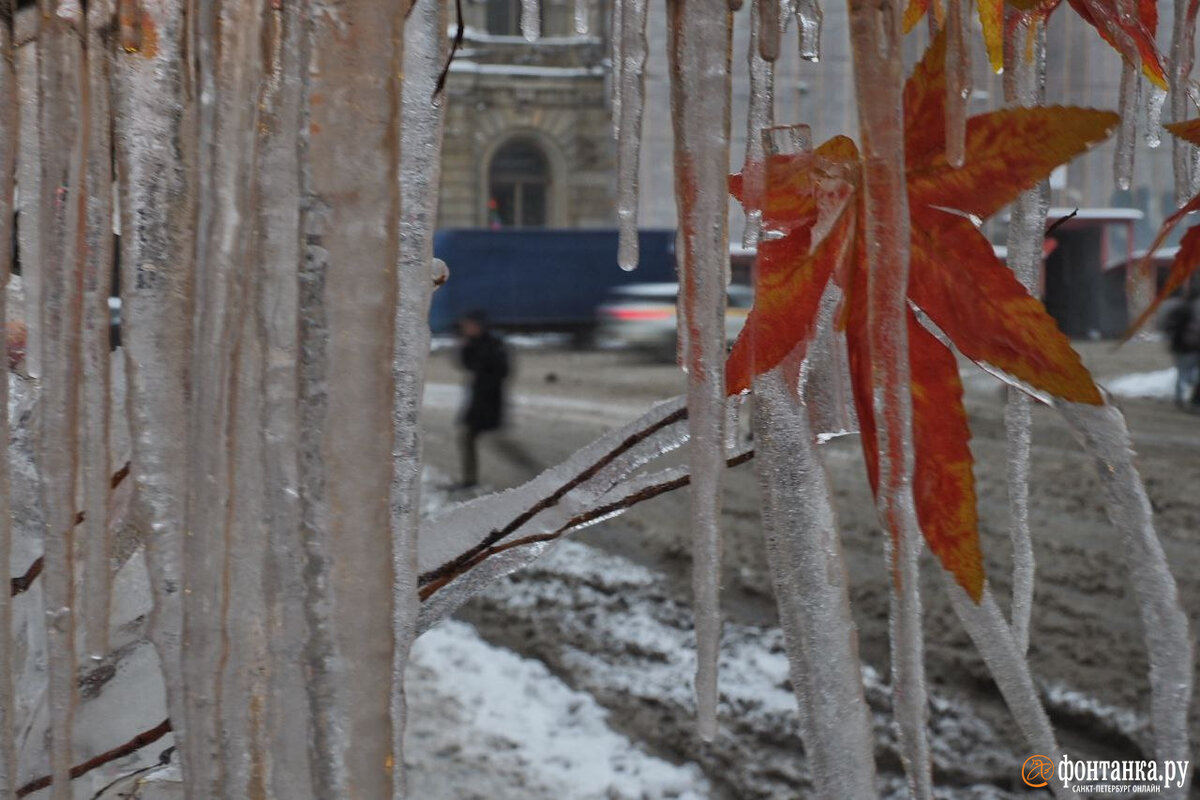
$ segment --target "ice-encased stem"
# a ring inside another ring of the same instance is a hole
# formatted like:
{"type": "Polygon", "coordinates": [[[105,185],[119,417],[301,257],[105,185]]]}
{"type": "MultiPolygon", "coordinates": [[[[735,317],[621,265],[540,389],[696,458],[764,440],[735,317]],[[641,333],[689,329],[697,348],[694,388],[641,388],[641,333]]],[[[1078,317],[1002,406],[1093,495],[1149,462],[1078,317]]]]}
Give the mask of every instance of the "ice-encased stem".
{"type": "Polygon", "coordinates": [[[962,167],[965,157],[965,145],[966,125],[971,88],[971,62],[969,41],[964,30],[966,20],[963,10],[963,0],[948,0],[946,22],[947,35],[945,56],[946,88],[946,162],[954,167],[962,167]]]}
{"type": "Polygon", "coordinates": [[[638,230],[637,226],[641,137],[645,87],[644,70],[648,51],[646,28],[648,0],[624,0],[619,16],[621,22],[620,67],[616,70],[617,76],[615,91],[620,97],[616,113],[620,114],[617,142],[617,212],[619,227],[618,264],[623,269],[632,271],[638,264],[638,230]]]}
{"type": "MultiPolygon", "coordinates": [[[[1105,497],[1108,516],[1121,535],[1134,589],[1137,595],[1150,668],[1151,702],[1149,717],[1153,727],[1156,759],[1190,760],[1189,717],[1193,685],[1193,641],[1186,614],[1181,607],[1177,586],[1154,528],[1150,501],[1136,466],[1136,457],[1125,420],[1119,409],[1109,404],[1100,406],[1060,403],[1058,409],[1087,453],[1093,458],[1105,497]]],[[[1189,794],[1187,787],[1164,787],[1164,797],[1183,799],[1189,794]]]]}
{"type": "Polygon", "coordinates": [[[679,300],[680,359],[687,372],[691,472],[691,523],[693,544],[693,585],[697,654],[696,691],[699,734],[708,741],[717,735],[717,673],[721,628],[719,601],[721,550],[719,526],[724,458],[724,383],[726,276],[728,260],[728,185],[732,19],[727,0],[668,0],[669,53],[675,152],[675,182],[680,231],[678,241],[681,292],[679,300]]]}
{"type": "Polygon", "coordinates": [[[623,53],[623,38],[621,34],[623,27],[622,17],[626,3],[622,2],[612,2],[610,13],[609,47],[612,88],[611,94],[612,112],[612,129],[614,140],[620,141],[621,103],[621,93],[618,88],[621,84],[624,58],[623,53]]]}
{"type": "Polygon", "coordinates": [[[433,237],[439,198],[442,135],[445,112],[444,97],[433,97],[446,52],[447,3],[417,3],[405,26],[399,170],[400,212],[398,279],[393,376],[395,388],[394,429],[394,478],[392,488],[392,529],[395,571],[396,652],[393,683],[393,756],[396,767],[395,799],[406,796],[403,744],[407,713],[404,676],[420,610],[418,587],[418,539],[421,520],[420,498],[423,448],[420,420],[430,333],[428,317],[433,279],[433,237]]]}
{"type": "MultiPolygon", "coordinates": [[[[1021,656],[1027,652],[1034,586],[1035,566],[1029,522],[1029,484],[1032,431],[1032,400],[1026,393],[1009,386],[1004,418],[1006,434],[1009,529],[1013,555],[1011,616],[1012,635],[1021,656]]],[[[1006,102],[1014,106],[1030,107],[1045,104],[1045,28],[1027,15],[1010,8],[1006,28],[1004,86],[1006,102]]],[[[1013,206],[1007,237],[1007,264],[1030,294],[1037,294],[1042,281],[1043,246],[1049,202],[1049,183],[1043,180],[1039,185],[1020,194],[1013,206]]]]}
{"type": "Polygon", "coordinates": [[[850,33],[864,162],[863,180],[867,269],[868,340],[873,384],[871,388],[878,436],[878,513],[887,535],[892,590],[891,635],[894,710],[899,724],[901,749],[912,795],[921,800],[932,796],[924,674],[921,600],[919,590],[919,559],[922,543],[912,491],[914,461],[906,307],[909,258],[909,219],[905,173],[902,100],[903,75],[900,4],[892,0],[883,3],[849,0],[850,33]]]}
{"type": "MultiPolygon", "coordinates": [[[[194,261],[194,188],[188,175],[196,153],[191,110],[184,100],[183,50],[184,18],[182,3],[134,5],[122,3],[118,21],[128,37],[113,63],[114,134],[118,176],[121,232],[122,349],[126,358],[127,406],[132,442],[132,472],[138,501],[149,528],[145,547],[155,607],[147,630],[161,661],[169,713],[176,741],[187,741],[181,673],[182,556],[188,459],[185,405],[188,394],[191,347],[191,303],[194,261]],[[141,34],[143,27],[153,30],[153,47],[141,34]]],[[[190,767],[186,750],[180,748],[185,776],[190,767]]]]}
{"type": "Polygon", "coordinates": [[[299,526],[297,385],[298,339],[298,278],[302,254],[300,240],[299,131],[301,127],[301,49],[305,34],[300,3],[285,3],[271,11],[267,23],[268,58],[258,148],[257,180],[259,237],[257,245],[260,288],[257,297],[257,315],[264,344],[262,430],[266,485],[265,508],[268,547],[264,581],[271,668],[266,718],[270,734],[269,778],[275,798],[315,800],[309,768],[309,710],[304,657],[307,634],[304,543],[299,526]]]}
{"type": "Polygon", "coordinates": [[[821,34],[823,22],[823,13],[819,4],[819,0],[791,0],[794,14],[798,25],[798,35],[799,55],[804,60],[814,62],[819,61],[821,56],[821,34]]]}
{"type": "Polygon", "coordinates": [[[863,689],[856,628],[849,605],[848,578],[827,474],[816,449],[806,407],[798,400],[798,388],[785,381],[783,368],[778,367],[754,380],[754,428],[766,550],[789,661],[789,673],[800,711],[802,737],[816,796],[868,800],[876,798],[873,731],[863,689]]]}
{"type": "Polygon", "coordinates": [[[43,0],[39,47],[40,146],[42,158],[40,265],[43,273],[41,358],[43,364],[38,454],[44,515],[44,600],[46,616],[52,800],[69,800],[72,796],[70,769],[73,764],[72,728],[76,699],[76,675],[74,562],[75,493],[79,472],[79,385],[82,372],[80,318],[86,215],[86,164],[88,131],[86,73],[82,44],[85,23],[77,7],[61,6],[54,0],[43,0]]]}
{"type": "Polygon", "coordinates": [[[763,60],[773,62],[779,57],[782,23],[780,4],[783,0],[753,0],[754,10],[759,21],[759,30],[757,39],[758,53],[763,60]]]}
{"type": "Polygon", "coordinates": [[[1119,96],[1119,111],[1121,118],[1116,137],[1114,156],[1114,177],[1118,188],[1124,191],[1129,190],[1132,184],[1136,139],[1137,117],[1141,83],[1141,75],[1136,66],[1123,62],[1119,96]]]}
{"type": "Polygon", "coordinates": [[[108,517],[112,467],[109,448],[110,426],[110,312],[108,301],[112,285],[113,255],[112,156],[109,58],[106,29],[111,23],[114,7],[112,2],[91,2],[87,9],[87,62],[89,137],[87,144],[87,212],[83,310],[83,354],[81,462],[85,517],[83,527],[85,563],[81,606],[85,629],[86,654],[96,660],[108,651],[108,628],[111,600],[110,538],[108,517]]]}
{"type": "MultiPolygon", "coordinates": [[[[184,558],[183,636],[189,647],[183,666],[188,738],[181,744],[192,753],[192,769],[185,788],[190,799],[220,796],[225,777],[237,782],[239,769],[223,759],[227,751],[237,760],[251,747],[241,739],[241,721],[225,717],[240,714],[247,697],[223,697],[223,669],[238,669],[256,634],[245,628],[245,620],[226,620],[230,599],[241,594],[233,583],[234,573],[261,568],[262,558],[235,549],[258,529],[251,526],[258,473],[253,452],[235,438],[235,390],[240,389],[252,397],[254,390],[234,385],[242,365],[239,358],[246,306],[250,234],[250,199],[260,97],[262,4],[251,0],[229,0],[216,11],[198,14],[193,23],[191,44],[196,66],[198,111],[196,265],[188,426],[189,471],[184,558]],[[242,473],[237,472],[237,460],[244,460],[242,473]]],[[[252,609],[258,596],[251,579],[237,581],[249,594],[246,604],[252,609]]],[[[240,427],[258,429],[252,412],[240,427]]]]}
{"type": "Polygon", "coordinates": [[[757,247],[762,231],[762,196],[764,189],[765,150],[763,138],[764,132],[774,124],[774,63],[761,57],[758,44],[764,22],[757,2],[750,6],[750,40],[747,55],[749,70],[749,91],[745,156],[742,170],[743,204],[746,219],[743,234],[743,246],[750,248],[757,247]]]}
{"type": "Polygon", "coordinates": [[[536,41],[541,35],[541,0],[521,0],[520,28],[523,36],[528,42],[536,41]]]}
{"type": "MultiPolygon", "coordinates": [[[[1172,121],[1185,122],[1189,113],[1188,90],[1195,57],[1194,48],[1197,3],[1193,0],[1175,0],[1170,56],[1168,67],[1172,121]]],[[[1175,198],[1176,204],[1181,206],[1189,200],[1195,192],[1197,172],[1197,148],[1180,137],[1172,137],[1175,198]]]]}
{"type": "Polygon", "coordinates": [[[300,288],[300,470],[301,526],[308,550],[310,648],[307,657],[314,731],[314,790],[318,796],[354,800],[376,800],[392,795],[393,724],[390,711],[395,650],[392,540],[381,532],[390,530],[394,409],[393,365],[397,288],[399,193],[399,41],[403,34],[404,9],[386,2],[340,5],[338,15],[314,14],[309,27],[311,57],[303,69],[307,115],[302,170],[304,255],[300,288]],[[371,36],[347,37],[346,30],[373,31],[371,36]]]}
{"type": "MultiPolygon", "coordinates": [[[[9,0],[0,0],[0,242],[11,242],[13,237],[13,195],[19,125],[17,111],[18,95],[13,43],[15,4],[9,0]]],[[[9,800],[13,797],[18,779],[16,752],[14,741],[16,707],[14,699],[11,592],[0,590],[0,721],[0,799],[9,800]]],[[[8,571],[12,552],[12,532],[8,446],[9,438],[8,379],[7,372],[0,382],[0,442],[5,443],[3,456],[0,460],[0,564],[8,571]]],[[[7,346],[7,289],[12,267],[12,247],[0,247],[0,342],[7,346]]]]}
{"type": "MultiPolygon", "coordinates": [[[[24,44],[15,48],[14,61],[19,102],[19,129],[16,183],[20,187],[17,227],[18,248],[21,255],[21,285],[24,296],[24,319],[26,330],[26,372],[35,378],[41,375],[40,331],[41,287],[41,273],[38,256],[40,252],[41,146],[38,125],[40,117],[40,102],[38,92],[38,68],[37,13],[25,17],[33,28],[24,44]]],[[[21,38],[26,31],[18,30],[17,37],[21,38]]]]}

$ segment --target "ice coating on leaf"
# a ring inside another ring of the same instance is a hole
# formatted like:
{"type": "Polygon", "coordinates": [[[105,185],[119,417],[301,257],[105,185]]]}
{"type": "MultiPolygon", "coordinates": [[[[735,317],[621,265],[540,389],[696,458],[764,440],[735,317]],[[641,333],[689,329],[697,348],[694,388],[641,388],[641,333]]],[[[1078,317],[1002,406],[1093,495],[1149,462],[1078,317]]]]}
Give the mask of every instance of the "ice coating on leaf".
{"type": "Polygon", "coordinates": [[[87,107],[81,85],[86,79],[86,66],[79,31],[71,20],[44,14],[39,35],[39,77],[42,184],[39,258],[42,271],[42,326],[40,347],[43,367],[38,453],[45,523],[44,607],[47,638],[48,702],[51,730],[52,800],[71,799],[70,772],[73,762],[72,727],[77,699],[75,625],[75,504],[79,467],[79,396],[77,389],[82,376],[80,321],[86,212],[87,107]]]}
{"type": "Polygon", "coordinates": [[[429,343],[429,305],[433,286],[429,278],[433,264],[433,236],[438,204],[445,100],[434,93],[446,54],[447,3],[417,3],[405,24],[404,40],[399,172],[400,208],[399,271],[393,376],[395,386],[392,505],[392,529],[395,569],[396,653],[394,663],[392,708],[394,741],[391,755],[396,766],[394,797],[405,797],[404,735],[407,716],[404,676],[420,610],[418,590],[418,537],[421,524],[421,489],[423,446],[420,419],[429,343]]]}
{"type": "Polygon", "coordinates": [[[819,62],[821,55],[821,35],[823,20],[823,13],[819,4],[819,0],[790,0],[791,9],[797,23],[798,44],[800,57],[804,60],[812,62],[819,62]]]}
{"type": "MultiPolygon", "coordinates": [[[[12,242],[14,169],[19,138],[17,78],[14,67],[12,35],[7,20],[0,19],[0,242],[12,242]]],[[[10,644],[13,630],[12,600],[10,591],[0,591],[0,633],[5,637],[0,648],[0,797],[11,797],[18,778],[14,733],[16,729],[13,674],[13,648],[10,644]]],[[[0,466],[0,563],[6,571],[12,562],[12,527],[9,466],[9,370],[5,369],[0,381],[0,466]]],[[[7,329],[8,285],[12,268],[12,247],[2,247],[0,251],[0,332],[7,329]]]]}
{"type": "MultiPolygon", "coordinates": [[[[947,575],[946,588],[955,611],[982,657],[1024,736],[1029,749],[1032,753],[1056,753],[1060,751],[1028,666],[1024,650],[1015,639],[990,590],[985,588],[981,603],[974,603],[947,575]]],[[[1076,793],[1059,781],[1050,781],[1050,787],[1057,798],[1077,798],[1076,793]]]]}
{"type": "Polygon", "coordinates": [[[111,476],[110,439],[110,314],[108,299],[112,284],[113,261],[112,155],[109,59],[104,54],[104,27],[111,21],[113,3],[90,3],[87,13],[87,71],[88,89],[87,224],[82,327],[83,331],[82,434],[80,438],[84,520],[81,531],[84,541],[85,564],[81,606],[85,627],[86,654],[95,660],[108,651],[108,628],[111,602],[110,545],[108,513],[111,476]]]}
{"type": "Polygon", "coordinates": [[[638,259],[638,181],[645,86],[644,72],[648,49],[646,34],[648,0],[624,0],[619,16],[621,23],[619,51],[622,64],[615,71],[617,75],[616,92],[621,95],[615,114],[619,113],[617,145],[617,212],[619,228],[618,263],[622,269],[629,270],[636,268],[638,259]]]}
{"type": "MultiPolygon", "coordinates": [[[[194,227],[188,183],[178,152],[190,153],[195,143],[176,110],[182,104],[181,43],[184,27],[182,8],[172,5],[143,9],[143,20],[157,31],[154,53],[121,53],[114,62],[114,139],[120,184],[122,328],[132,449],[132,475],[147,523],[146,554],[155,604],[148,631],[162,662],[169,711],[177,736],[186,737],[181,671],[182,585],[182,548],[187,462],[185,406],[192,329],[179,321],[190,319],[194,227]]],[[[188,754],[181,751],[186,769],[188,754]]]]}
{"type": "MultiPolygon", "coordinates": [[[[1169,76],[1172,121],[1177,124],[1184,122],[1189,113],[1188,95],[1195,58],[1194,47],[1197,10],[1200,6],[1195,0],[1176,0],[1173,4],[1173,20],[1169,66],[1169,76]]],[[[1181,206],[1196,193],[1197,163],[1197,149],[1195,145],[1179,138],[1172,141],[1175,197],[1176,206],[1181,206]]]]}
{"type": "Polygon", "coordinates": [[[697,648],[696,694],[699,733],[704,740],[716,737],[717,677],[721,622],[719,604],[721,545],[719,526],[722,481],[725,464],[723,450],[726,275],[728,260],[728,183],[730,108],[730,54],[733,21],[726,0],[679,0],[669,5],[669,54],[675,153],[675,192],[679,218],[678,257],[680,277],[679,315],[680,362],[688,372],[688,418],[692,480],[690,520],[693,546],[693,587],[697,648]]]}
{"type": "Polygon", "coordinates": [[[901,750],[911,794],[920,800],[932,797],[918,567],[922,544],[912,492],[914,462],[912,403],[907,346],[907,297],[910,227],[905,165],[902,56],[900,7],[888,2],[881,6],[850,5],[850,31],[864,163],[871,165],[863,174],[863,245],[866,268],[866,297],[851,300],[867,305],[871,384],[859,390],[870,393],[878,433],[879,477],[876,500],[880,521],[889,535],[885,536],[892,587],[890,631],[895,716],[900,730],[901,750]]]}
{"type": "Polygon", "coordinates": [[[966,122],[971,92],[971,70],[970,47],[964,30],[966,19],[963,10],[964,0],[948,0],[946,23],[947,32],[945,57],[946,61],[946,161],[952,167],[961,167],[965,157],[966,122]]]}
{"type": "MultiPolygon", "coordinates": [[[[1058,409],[1087,453],[1093,460],[1103,488],[1109,519],[1121,535],[1132,584],[1137,595],[1150,668],[1151,706],[1149,714],[1154,730],[1155,757],[1160,760],[1191,760],[1188,714],[1192,698],[1194,651],[1187,617],[1180,604],[1177,585],[1155,531],[1151,504],[1136,465],[1136,458],[1123,414],[1113,405],[1094,406],[1066,403],[1058,404],[1058,409]]],[[[1188,786],[1166,788],[1165,797],[1184,798],[1188,793],[1188,786]]]]}
{"type": "Polygon", "coordinates": [[[763,138],[767,129],[774,125],[774,64],[761,57],[758,44],[764,22],[758,2],[751,4],[750,17],[750,36],[747,58],[749,70],[749,92],[746,137],[746,150],[742,170],[743,204],[746,220],[743,236],[743,247],[757,248],[762,231],[761,197],[765,188],[765,151],[763,138]]]}
{"type": "Polygon", "coordinates": [[[810,762],[815,792],[820,796],[864,799],[876,797],[873,732],[862,684],[856,632],[849,605],[848,580],[828,478],[818,455],[805,405],[799,402],[795,386],[784,378],[785,367],[778,367],[754,380],[754,426],[757,451],[756,469],[763,500],[763,527],[768,560],[788,656],[791,682],[799,707],[805,753],[810,762]]]}
{"type": "MultiPolygon", "coordinates": [[[[1032,435],[1032,400],[1023,390],[1008,387],[1004,419],[1006,435],[1009,532],[1013,555],[1010,624],[1017,649],[1023,656],[1028,648],[1028,634],[1032,608],[1035,568],[1028,514],[1030,459],[1032,435]]],[[[1044,104],[1046,50],[1045,27],[1026,15],[1010,12],[1009,34],[1005,43],[1005,62],[1004,85],[1006,100],[1009,104],[1030,107],[1044,104]]],[[[1046,217],[1049,206],[1049,186],[1046,180],[1023,192],[1013,204],[1007,236],[1007,263],[1021,284],[1032,294],[1041,283],[1046,217]]]]}
{"type": "Polygon", "coordinates": [[[1121,120],[1117,133],[1114,155],[1114,177],[1118,188],[1124,191],[1129,190],[1132,183],[1136,138],[1137,115],[1141,83],[1140,75],[1134,67],[1127,64],[1122,67],[1119,101],[1119,112],[1121,120]]]}
{"type": "Polygon", "coordinates": [[[521,0],[520,26],[523,37],[530,42],[536,41],[541,35],[541,0],[521,0]]]}

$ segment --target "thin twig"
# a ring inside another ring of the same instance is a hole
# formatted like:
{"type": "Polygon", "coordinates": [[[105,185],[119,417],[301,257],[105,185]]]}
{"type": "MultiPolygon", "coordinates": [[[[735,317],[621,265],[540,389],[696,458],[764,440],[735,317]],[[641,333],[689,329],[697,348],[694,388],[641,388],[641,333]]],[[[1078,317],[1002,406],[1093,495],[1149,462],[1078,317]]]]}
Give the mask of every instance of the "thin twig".
{"type": "MultiPolygon", "coordinates": [[[[70,778],[74,780],[108,763],[125,757],[160,739],[172,730],[170,719],[166,719],[154,728],[141,732],[125,743],[70,768],[70,778]]],[[[16,791],[15,797],[20,798],[49,787],[53,781],[50,775],[44,775],[25,784],[16,791]]]]}
{"type": "Polygon", "coordinates": [[[1079,209],[1077,208],[1070,213],[1060,218],[1050,225],[1043,236],[1047,237],[1058,228],[1063,225],[1071,219],[1077,216],[1079,209]]]}
{"type": "Polygon", "coordinates": [[[437,81],[433,95],[433,99],[439,97],[443,91],[453,59],[460,48],[465,35],[465,27],[462,4],[461,0],[455,0],[455,7],[457,19],[456,31],[446,61],[437,81]]]}

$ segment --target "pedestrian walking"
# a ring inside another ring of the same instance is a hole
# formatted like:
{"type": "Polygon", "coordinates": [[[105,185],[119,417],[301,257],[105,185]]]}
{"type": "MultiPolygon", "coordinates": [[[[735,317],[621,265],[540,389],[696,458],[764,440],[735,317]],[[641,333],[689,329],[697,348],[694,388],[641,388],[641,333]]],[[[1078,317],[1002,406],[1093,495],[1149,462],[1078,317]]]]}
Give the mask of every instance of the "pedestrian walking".
{"type": "Polygon", "coordinates": [[[1176,378],[1174,399],[1177,407],[1200,412],[1200,287],[1194,285],[1184,297],[1171,305],[1164,313],[1162,328],[1167,337],[1168,345],[1176,368],[1176,378]]]}

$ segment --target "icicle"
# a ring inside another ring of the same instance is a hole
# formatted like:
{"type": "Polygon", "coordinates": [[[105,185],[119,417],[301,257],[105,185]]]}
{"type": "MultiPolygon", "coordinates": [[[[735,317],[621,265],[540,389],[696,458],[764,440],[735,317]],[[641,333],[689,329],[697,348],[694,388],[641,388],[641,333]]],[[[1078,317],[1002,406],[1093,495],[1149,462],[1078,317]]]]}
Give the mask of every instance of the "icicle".
{"type": "Polygon", "coordinates": [[[590,30],[590,22],[592,11],[591,0],[574,0],[573,14],[574,30],[577,35],[582,36],[588,35],[590,30]]]}
{"type": "Polygon", "coordinates": [[[1128,191],[1132,184],[1134,161],[1138,104],[1141,80],[1137,67],[1123,62],[1119,101],[1119,111],[1121,119],[1116,138],[1114,158],[1114,173],[1117,186],[1123,191],[1128,191]]]}
{"type": "MultiPolygon", "coordinates": [[[[17,111],[18,96],[17,77],[14,69],[13,26],[15,9],[13,5],[0,5],[0,242],[11,243],[13,239],[13,207],[14,171],[19,133],[17,111]]],[[[0,590],[0,636],[4,637],[0,647],[0,797],[12,798],[17,787],[18,775],[14,734],[16,730],[12,639],[13,621],[11,592],[0,590]]],[[[6,367],[0,381],[0,442],[4,443],[0,457],[0,565],[7,571],[12,560],[12,523],[9,469],[9,372],[6,367]]],[[[7,291],[12,265],[12,247],[0,247],[0,342],[6,345],[7,291]]]]}
{"type": "Polygon", "coordinates": [[[821,56],[820,41],[823,22],[823,14],[819,4],[819,0],[789,0],[798,25],[799,54],[802,59],[812,62],[818,62],[821,56]]]}
{"type": "Polygon", "coordinates": [[[756,467],[762,495],[763,525],[767,554],[789,660],[791,681],[799,706],[804,749],[809,761],[816,796],[867,800],[878,797],[875,786],[873,727],[864,696],[855,625],[850,610],[847,576],[828,479],[817,452],[805,407],[797,399],[795,387],[785,380],[782,366],[754,380],[754,424],[757,452],[756,467]]]}
{"type": "MultiPolygon", "coordinates": [[[[187,741],[181,674],[182,584],[182,546],[188,463],[185,413],[191,345],[191,291],[194,260],[193,186],[189,184],[184,165],[193,157],[194,139],[179,110],[185,104],[181,65],[184,18],[181,4],[145,5],[133,17],[128,4],[120,4],[119,21],[128,38],[114,62],[114,140],[120,181],[122,328],[122,349],[125,354],[129,420],[132,439],[132,469],[138,500],[149,527],[145,547],[155,605],[148,632],[160,658],[172,725],[177,741],[187,741]],[[154,31],[153,48],[144,47],[141,34],[144,27],[154,31]]],[[[180,749],[185,771],[190,767],[185,750],[180,749]]]]}
{"type": "MultiPolygon", "coordinates": [[[[989,588],[985,586],[983,598],[979,604],[974,603],[948,573],[944,573],[946,588],[955,611],[982,657],[1026,740],[1030,752],[1049,754],[1060,753],[1051,725],[1039,698],[1023,649],[1013,635],[989,588]]],[[[1058,799],[1077,798],[1077,794],[1061,781],[1050,781],[1050,789],[1058,799]]]]}
{"type": "Polygon", "coordinates": [[[757,41],[759,54],[764,61],[774,62],[779,56],[782,25],[780,5],[781,0],[753,0],[759,23],[759,28],[757,41]]]}
{"type": "Polygon", "coordinates": [[[299,528],[297,383],[298,341],[298,271],[301,260],[298,132],[301,127],[301,45],[305,31],[299,3],[284,3],[272,11],[268,32],[267,82],[264,93],[257,168],[259,229],[258,258],[261,285],[256,302],[266,351],[263,379],[263,455],[267,492],[265,499],[268,547],[265,584],[271,667],[266,719],[271,738],[270,775],[274,798],[315,800],[309,768],[309,731],[311,726],[304,657],[307,632],[305,613],[304,544],[299,528]]]}
{"type": "Polygon", "coordinates": [[[536,41],[541,35],[541,0],[521,0],[521,31],[525,39],[530,42],[536,41]]]}
{"type": "MultiPolygon", "coordinates": [[[[1035,567],[1028,515],[1030,456],[1032,429],[1032,401],[1026,393],[1010,386],[1005,411],[1010,538],[1013,554],[1011,618],[1012,636],[1022,657],[1028,649],[1028,634],[1032,608],[1035,567]]],[[[1045,103],[1045,28],[1020,12],[1009,9],[1006,26],[1004,86],[1006,100],[1010,105],[1031,107],[1045,103]]],[[[1045,181],[1021,194],[1013,205],[1007,240],[1008,264],[1024,287],[1032,294],[1036,294],[1041,284],[1046,218],[1049,206],[1049,183],[1045,181]]]]}
{"type": "Polygon", "coordinates": [[[762,219],[761,200],[764,189],[764,132],[774,124],[774,63],[761,57],[759,46],[764,21],[760,13],[760,4],[756,2],[751,5],[750,20],[750,41],[747,56],[749,67],[749,105],[747,117],[746,150],[742,173],[744,202],[746,220],[743,235],[743,247],[756,248],[761,234],[762,219]]]}
{"type": "Polygon", "coordinates": [[[971,90],[971,64],[969,43],[964,37],[964,27],[963,0],[949,0],[946,20],[947,38],[945,59],[946,63],[946,162],[953,167],[962,167],[965,156],[966,123],[971,90]]]}
{"type": "MultiPolygon", "coordinates": [[[[1122,413],[1113,405],[1093,406],[1062,403],[1057,406],[1086,452],[1093,458],[1104,492],[1108,515],[1115,528],[1121,533],[1133,585],[1136,591],[1150,667],[1151,707],[1148,716],[1152,722],[1157,760],[1190,760],[1188,717],[1193,683],[1193,641],[1187,617],[1181,606],[1177,586],[1153,526],[1151,504],[1139,474],[1129,432],[1122,413]]],[[[1182,799],[1189,793],[1187,786],[1164,788],[1164,796],[1182,799]]]]}
{"type": "Polygon", "coordinates": [[[721,625],[719,603],[721,552],[719,525],[724,458],[722,447],[725,339],[724,317],[728,255],[727,173],[729,161],[731,17],[726,0],[673,0],[669,5],[671,96],[674,129],[676,199],[679,212],[680,322],[681,362],[687,370],[690,439],[694,609],[698,652],[696,687],[699,734],[708,741],[717,736],[717,672],[721,625]]]}
{"type": "Polygon", "coordinates": [[[394,387],[392,377],[397,296],[399,115],[387,112],[398,100],[403,10],[388,2],[342,5],[338,15],[317,14],[309,25],[312,62],[303,66],[308,123],[304,127],[307,160],[302,166],[304,255],[300,281],[300,466],[301,526],[308,550],[310,643],[306,657],[312,695],[315,794],[345,800],[375,800],[393,795],[393,727],[390,709],[395,652],[392,541],[381,533],[390,528],[391,510],[394,387]],[[345,30],[370,30],[381,35],[347,38],[345,30]]]}
{"type": "Polygon", "coordinates": [[[637,225],[639,164],[644,98],[644,70],[647,54],[646,24],[648,0],[627,0],[621,3],[620,55],[621,60],[615,92],[620,95],[617,149],[617,208],[619,231],[618,264],[624,270],[636,269],[638,258],[638,230],[637,225]]]}
{"type": "Polygon", "coordinates": [[[85,516],[82,530],[85,558],[82,607],[86,631],[86,652],[94,661],[107,653],[111,592],[110,544],[108,511],[111,487],[110,428],[110,313],[108,301],[112,285],[113,256],[112,159],[109,59],[106,51],[107,33],[114,11],[113,2],[92,2],[87,9],[87,51],[89,130],[87,169],[87,222],[86,261],[84,269],[82,419],[83,423],[80,454],[85,516]]]}
{"type": "Polygon", "coordinates": [[[1162,128],[1161,118],[1167,95],[1166,91],[1152,84],[1148,84],[1146,94],[1146,124],[1145,139],[1148,147],[1153,148],[1159,147],[1161,142],[1162,128]]]}
{"type": "MultiPolygon", "coordinates": [[[[1189,112],[1188,99],[1190,80],[1195,58],[1194,47],[1197,4],[1192,0],[1175,0],[1170,57],[1168,64],[1172,119],[1176,122],[1186,121],[1189,112]]],[[[1178,137],[1172,137],[1175,197],[1176,204],[1181,206],[1195,194],[1196,182],[1196,147],[1178,137]]]]}
{"type": "Polygon", "coordinates": [[[393,679],[393,759],[396,766],[396,798],[403,798],[405,777],[403,746],[406,715],[404,676],[420,610],[418,591],[418,537],[421,513],[422,441],[420,419],[429,343],[428,313],[432,287],[433,235],[437,212],[445,106],[442,97],[431,101],[446,54],[444,31],[447,23],[447,5],[443,3],[417,4],[405,26],[399,181],[401,216],[399,248],[399,289],[396,318],[393,376],[395,386],[392,523],[395,576],[396,651],[393,679]]]}
{"type": "Polygon", "coordinates": [[[43,274],[41,357],[43,366],[38,456],[45,516],[44,600],[46,615],[52,790],[53,800],[71,799],[70,770],[73,764],[72,728],[77,697],[76,674],[74,564],[75,492],[78,478],[79,386],[81,376],[80,319],[85,213],[85,178],[88,132],[86,78],[82,49],[83,19],[69,8],[58,8],[59,13],[43,13],[39,41],[39,82],[42,173],[40,264],[43,274]]]}
{"type": "Polygon", "coordinates": [[[19,133],[16,183],[20,188],[17,227],[18,245],[21,256],[21,285],[25,300],[26,348],[26,372],[33,377],[41,376],[41,271],[39,262],[40,246],[41,149],[38,122],[40,115],[40,102],[38,92],[38,44],[36,27],[39,14],[17,15],[18,27],[16,39],[25,42],[15,50],[15,66],[19,104],[19,133]]]}
{"type": "Polygon", "coordinates": [[[913,465],[912,412],[907,341],[907,305],[909,222],[904,165],[902,97],[903,73],[899,3],[870,4],[853,2],[850,7],[850,32],[863,152],[868,280],[868,329],[875,414],[879,443],[877,507],[886,535],[892,590],[891,635],[894,707],[900,731],[901,751],[912,795],[921,800],[931,797],[931,786],[918,569],[922,542],[912,494],[913,465]]]}
{"type": "Polygon", "coordinates": [[[626,3],[622,2],[611,3],[610,40],[610,63],[612,87],[611,95],[612,111],[612,128],[614,140],[620,141],[621,133],[621,93],[618,89],[622,84],[623,77],[622,72],[624,62],[623,39],[621,33],[623,29],[622,17],[626,3]]]}

